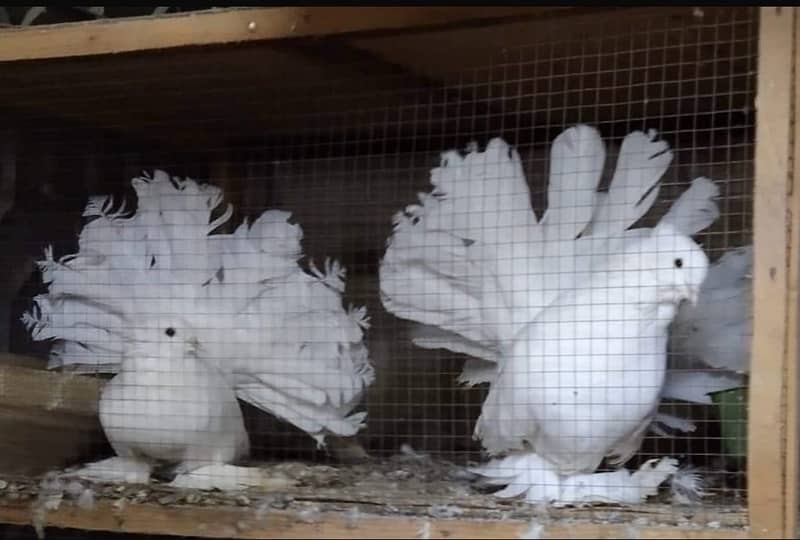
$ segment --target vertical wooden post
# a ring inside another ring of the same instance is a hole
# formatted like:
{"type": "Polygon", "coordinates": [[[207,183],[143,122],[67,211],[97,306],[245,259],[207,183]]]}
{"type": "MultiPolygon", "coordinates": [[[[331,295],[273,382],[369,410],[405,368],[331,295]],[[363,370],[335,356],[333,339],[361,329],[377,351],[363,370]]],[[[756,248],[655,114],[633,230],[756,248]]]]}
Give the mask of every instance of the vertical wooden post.
{"type": "Polygon", "coordinates": [[[792,226],[792,240],[789,254],[790,268],[789,295],[789,345],[787,361],[787,398],[786,421],[787,425],[786,442],[786,474],[785,535],[789,538],[797,538],[800,534],[800,369],[800,166],[796,163],[800,156],[800,62],[796,59],[800,51],[800,10],[793,8],[795,21],[794,44],[794,101],[793,108],[794,134],[792,164],[790,222],[792,226]]]}
{"type": "Polygon", "coordinates": [[[748,495],[752,538],[793,538],[796,527],[797,504],[796,459],[796,425],[790,426],[788,422],[796,422],[798,269],[799,261],[800,194],[793,184],[795,73],[796,38],[795,31],[796,8],[765,7],[760,9],[759,70],[756,104],[757,112],[754,212],[753,333],[749,406],[748,495]]]}

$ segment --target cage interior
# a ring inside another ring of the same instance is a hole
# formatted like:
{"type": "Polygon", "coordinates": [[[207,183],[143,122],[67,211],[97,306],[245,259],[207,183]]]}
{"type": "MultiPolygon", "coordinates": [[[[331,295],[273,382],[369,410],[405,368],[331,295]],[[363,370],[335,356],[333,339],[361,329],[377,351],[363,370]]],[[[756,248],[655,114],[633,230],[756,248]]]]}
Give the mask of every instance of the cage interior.
{"type": "MultiPolygon", "coordinates": [[[[20,319],[35,295],[47,291],[35,264],[50,243],[57,257],[75,252],[88,196],[110,194],[136,204],[129,181],[143,172],[161,169],[172,175],[208,181],[220,187],[235,210],[229,228],[270,209],[288,210],[303,232],[303,267],[333,257],[347,270],[343,303],[366,307],[371,322],[365,338],[376,377],[359,406],[369,414],[357,441],[372,460],[355,465],[341,465],[361,452],[338,440],[324,451],[304,432],[243,404],[255,461],[305,463],[309,468],[305,489],[320,488],[354,499],[389,485],[408,487],[407,499],[423,494],[425,505],[444,500],[493,513],[518,508],[452,476],[454,470],[486,459],[472,433],[488,388],[463,388],[455,381],[468,356],[445,350],[418,348],[409,338],[413,324],[387,311],[381,301],[379,267],[392,231],[392,216],[431,190],[430,175],[445,150],[484,149],[491,138],[500,137],[519,152],[535,212],[541,217],[546,205],[551,143],[563,131],[578,122],[597,127],[608,150],[602,187],[611,179],[622,139],[633,130],[656,130],[675,153],[654,206],[637,225],[652,226],[696,177],[705,176],[718,183],[720,217],[696,238],[713,262],[729,249],[751,244],[753,157],[757,38],[756,8],[680,8],[608,10],[490,26],[215,47],[154,53],[7,64],[0,70],[2,113],[2,180],[5,204],[1,225],[2,345],[6,364],[44,368],[50,343],[33,341],[20,319]]],[[[2,422],[17,429],[25,444],[3,440],[0,461],[4,475],[17,480],[112,454],[97,420],[84,421],[76,411],[42,414],[5,407],[2,422]]],[[[705,475],[708,495],[693,508],[741,506],[746,492],[743,460],[727,454],[716,405],[677,403],[671,411],[695,421],[695,432],[662,437],[649,433],[629,467],[658,456],[672,456],[705,475]]],[[[670,506],[677,502],[667,488],[654,501],[670,506]]],[[[88,385],[80,396],[66,396],[77,403],[98,390],[88,385]]]]}

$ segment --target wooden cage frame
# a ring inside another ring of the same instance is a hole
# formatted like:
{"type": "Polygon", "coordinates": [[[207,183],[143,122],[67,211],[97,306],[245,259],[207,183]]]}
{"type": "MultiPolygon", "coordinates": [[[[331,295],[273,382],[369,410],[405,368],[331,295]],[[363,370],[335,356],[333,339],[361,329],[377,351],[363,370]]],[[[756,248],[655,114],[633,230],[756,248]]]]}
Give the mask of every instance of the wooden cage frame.
{"type": "MultiPolygon", "coordinates": [[[[754,243],[755,247],[754,290],[754,328],[750,398],[748,471],[758,482],[749,482],[749,528],[725,527],[715,529],[659,527],[639,527],[641,538],[787,538],[798,537],[798,382],[800,250],[800,192],[796,187],[796,161],[800,155],[800,71],[797,59],[800,52],[800,8],[761,7],[760,12],[755,173],[754,243]]],[[[0,62],[63,58],[310,36],[323,36],[473,25],[523,18],[551,17],[588,8],[505,7],[489,8],[442,7],[292,8],[235,8],[166,16],[76,23],[0,31],[0,62]]],[[[518,520],[429,519],[405,517],[364,517],[354,529],[339,512],[326,512],[314,522],[299,519],[289,511],[272,511],[268,526],[246,525],[239,508],[204,508],[200,510],[144,504],[111,508],[101,502],[93,511],[63,508],[49,514],[46,521],[52,526],[108,531],[238,538],[307,538],[315,536],[351,538],[411,538],[427,520],[431,538],[463,537],[476,538],[520,537],[528,523],[518,520]]],[[[622,524],[551,524],[542,533],[548,538],[621,538],[624,533],[622,524]]],[[[30,524],[28,505],[0,506],[0,523],[30,524]]],[[[0,370],[0,400],[9,399],[2,381],[14,375],[8,369],[0,370]]]]}

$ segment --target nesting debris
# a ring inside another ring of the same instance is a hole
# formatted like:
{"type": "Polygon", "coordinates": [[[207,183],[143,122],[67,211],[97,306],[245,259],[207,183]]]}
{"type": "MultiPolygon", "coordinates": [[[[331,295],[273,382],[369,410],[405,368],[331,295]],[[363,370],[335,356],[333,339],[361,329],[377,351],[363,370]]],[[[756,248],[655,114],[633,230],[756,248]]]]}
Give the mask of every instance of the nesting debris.
{"type": "Polygon", "coordinates": [[[444,519],[453,518],[461,515],[465,512],[459,507],[454,505],[434,505],[429,508],[428,513],[431,517],[436,518],[440,518],[444,519]]]}
{"type": "MultiPolygon", "coordinates": [[[[714,497],[704,499],[704,507],[714,514],[697,512],[696,506],[676,506],[670,489],[664,489],[658,501],[633,509],[596,506],[586,509],[561,509],[548,505],[532,506],[519,499],[502,499],[478,492],[466,478],[458,479],[461,466],[406,449],[393,459],[340,467],[292,462],[258,464],[264,472],[289,479],[295,485],[289,490],[274,492],[254,488],[237,492],[207,491],[175,488],[155,480],[147,484],[108,485],[81,481],[61,483],[51,476],[37,480],[3,479],[0,489],[0,506],[29,507],[42,531],[49,508],[89,509],[112,503],[116,520],[123,522],[128,504],[148,504],[168,508],[174,505],[216,508],[243,509],[242,519],[250,526],[263,525],[271,511],[289,510],[302,522],[315,523],[327,512],[338,513],[348,529],[358,528],[365,516],[415,516],[423,520],[460,519],[518,520],[542,525],[545,529],[550,521],[561,523],[571,520],[625,525],[629,522],[634,529],[660,525],[705,528],[717,522],[720,528],[739,527],[746,525],[746,516],[733,497],[721,499],[714,488],[714,497]]],[[[693,471],[688,470],[678,482],[691,480],[693,471]]]]}

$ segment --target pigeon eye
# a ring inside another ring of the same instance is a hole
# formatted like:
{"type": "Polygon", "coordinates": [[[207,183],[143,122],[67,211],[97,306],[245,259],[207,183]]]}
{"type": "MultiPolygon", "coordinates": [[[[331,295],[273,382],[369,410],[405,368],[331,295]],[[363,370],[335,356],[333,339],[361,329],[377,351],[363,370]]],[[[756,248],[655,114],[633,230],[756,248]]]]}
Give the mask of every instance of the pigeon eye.
{"type": "Polygon", "coordinates": [[[165,330],[165,334],[169,337],[173,337],[176,333],[175,329],[171,327],[169,327],[165,330]]]}
{"type": "Polygon", "coordinates": [[[683,264],[683,262],[682,258],[677,258],[674,260],[674,264],[676,268],[682,268],[683,264]]]}

